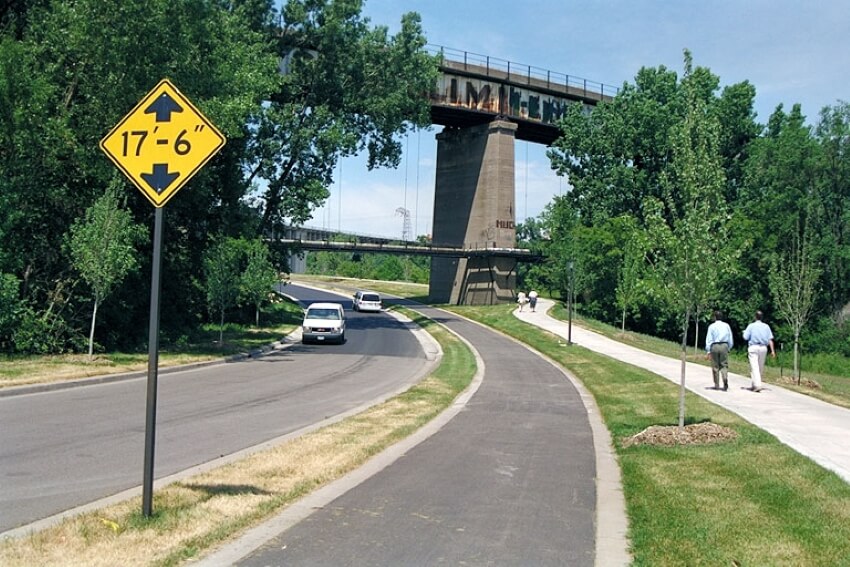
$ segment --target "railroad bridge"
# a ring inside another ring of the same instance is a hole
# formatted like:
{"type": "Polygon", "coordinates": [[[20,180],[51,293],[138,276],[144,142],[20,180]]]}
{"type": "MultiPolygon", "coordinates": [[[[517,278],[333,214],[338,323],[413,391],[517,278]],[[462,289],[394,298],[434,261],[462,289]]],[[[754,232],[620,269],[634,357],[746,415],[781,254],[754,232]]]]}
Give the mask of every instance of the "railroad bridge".
{"type": "MultiPolygon", "coordinates": [[[[476,54],[429,45],[429,51],[439,55],[441,75],[431,97],[431,118],[433,123],[445,127],[438,137],[433,223],[433,247],[463,248],[470,242],[483,242],[495,250],[516,249],[515,162],[514,141],[518,139],[549,145],[559,137],[557,123],[569,105],[580,104],[588,111],[599,102],[610,100],[617,92],[616,88],[579,78],[476,54]]],[[[513,300],[516,283],[516,264],[521,258],[509,255],[483,255],[462,257],[432,256],[429,294],[432,301],[455,304],[492,304],[513,300]]]]}

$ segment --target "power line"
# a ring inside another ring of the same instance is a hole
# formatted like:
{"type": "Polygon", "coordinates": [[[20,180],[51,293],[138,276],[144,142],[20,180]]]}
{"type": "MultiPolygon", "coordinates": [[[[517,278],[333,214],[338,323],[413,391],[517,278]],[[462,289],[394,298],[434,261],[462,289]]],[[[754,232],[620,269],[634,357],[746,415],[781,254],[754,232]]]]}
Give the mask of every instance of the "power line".
{"type": "Polygon", "coordinates": [[[419,196],[420,164],[421,136],[421,130],[417,128],[417,148],[416,171],[416,197],[414,209],[414,237],[418,236],[418,208],[419,196]]]}
{"type": "Polygon", "coordinates": [[[338,224],[337,231],[341,233],[341,223],[342,201],[342,158],[339,161],[339,167],[338,190],[338,224]]]}
{"type": "Polygon", "coordinates": [[[405,162],[404,183],[404,189],[403,206],[404,210],[407,210],[407,198],[408,180],[409,158],[409,134],[406,134],[405,139],[405,148],[404,153],[405,157],[404,164],[405,162]]]}
{"type": "Polygon", "coordinates": [[[529,143],[527,140],[525,143],[526,154],[525,159],[525,186],[524,221],[522,222],[527,222],[528,216],[528,181],[529,159],[529,143]]]}

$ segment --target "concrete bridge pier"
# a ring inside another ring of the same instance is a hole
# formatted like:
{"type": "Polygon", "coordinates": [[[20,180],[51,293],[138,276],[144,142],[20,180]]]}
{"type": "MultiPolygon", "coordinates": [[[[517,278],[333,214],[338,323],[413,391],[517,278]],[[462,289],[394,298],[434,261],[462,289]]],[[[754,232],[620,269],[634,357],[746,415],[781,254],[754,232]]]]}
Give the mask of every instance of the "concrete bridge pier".
{"type": "MultiPolygon", "coordinates": [[[[514,143],[517,125],[508,121],[497,119],[490,123],[466,128],[447,128],[436,137],[438,141],[432,243],[437,246],[490,249],[516,247],[515,209],[515,174],[514,143]]],[[[511,258],[483,256],[467,258],[432,258],[429,294],[431,300],[442,303],[476,305],[492,304],[513,301],[516,284],[516,260],[511,258]]]]}

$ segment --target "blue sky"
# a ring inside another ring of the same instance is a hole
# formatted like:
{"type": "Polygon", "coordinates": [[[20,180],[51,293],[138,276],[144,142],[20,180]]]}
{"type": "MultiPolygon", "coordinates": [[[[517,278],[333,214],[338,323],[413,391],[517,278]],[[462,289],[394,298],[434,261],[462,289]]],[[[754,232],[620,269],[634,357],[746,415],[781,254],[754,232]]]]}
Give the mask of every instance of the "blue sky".
{"type": "MultiPolygon", "coordinates": [[[[385,25],[394,33],[404,12],[419,12],[428,43],[503,59],[616,86],[632,81],[639,68],[664,66],[681,73],[684,48],[691,50],[696,65],[707,67],[720,78],[721,87],[748,79],[756,88],[756,113],[763,124],[777,105],[800,103],[810,122],[815,122],[821,107],[850,99],[850,5],[844,0],[612,0],[608,1],[542,0],[492,0],[481,2],[462,0],[365,0],[364,13],[374,25],[385,25]]],[[[317,210],[308,225],[399,238],[403,232],[403,217],[395,211],[406,207],[414,234],[431,233],[436,144],[434,136],[442,128],[438,127],[412,134],[402,141],[407,149],[399,169],[367,172],[364,158],[345,159],[338,170],[327,206],[317,210]]],[[[516,142],[516,198],[517,222],[538,215],[554,196],[569,189],[568,182],[552,173],[542,145],[516,142]]]]}

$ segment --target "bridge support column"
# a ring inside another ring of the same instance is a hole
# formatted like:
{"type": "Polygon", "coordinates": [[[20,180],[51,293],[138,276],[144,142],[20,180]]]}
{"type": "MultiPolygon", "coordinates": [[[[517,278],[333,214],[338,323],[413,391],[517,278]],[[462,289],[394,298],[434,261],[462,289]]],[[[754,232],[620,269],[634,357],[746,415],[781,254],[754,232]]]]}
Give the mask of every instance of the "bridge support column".
{"type": "Polygon", "coordinates": [[[289,272],[292,274],[307,274],[307,259],[308,251],[304,251],[300,253],[295,253],[290,251],[288,255],[288,260],[289,272]]]}
{"type": "MultiPolygon", "coordinates": [[[[461,129],[448,128],[436,136],[438,141],[433,226],[433,245],[488,249],[516,247],[515,211],[515,172],[514,145],[516,124],[502,120],[496,120],[488,124],[461,129]]],[[[429,294],[432,301],[455,304],[494,304],[513,300],[516,283],[516,259],[484,256],[479,258],[432,258],[429,294]]]]}

